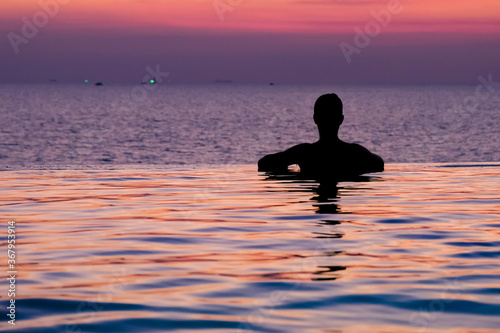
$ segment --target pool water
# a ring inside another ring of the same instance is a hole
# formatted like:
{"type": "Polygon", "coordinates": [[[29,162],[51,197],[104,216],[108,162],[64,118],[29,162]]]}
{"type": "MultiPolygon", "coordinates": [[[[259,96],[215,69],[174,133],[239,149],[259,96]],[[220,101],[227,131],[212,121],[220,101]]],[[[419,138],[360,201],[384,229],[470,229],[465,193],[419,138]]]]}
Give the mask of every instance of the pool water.
{"type": "MultiPolygon", "coordinates": [[[[16,301],[16,327],[0,321],[0,329],[21,332],[186,332],[197,330],[212,332],[489,332],[500,328],[500,164],[453,165],[437,164],[387,164],[385,173],[372,174],[358,182],[322,184],[289,176],[273,177],[256,171],[256,165],[237,165],[174,167],[143,166],[87,167],[69,167],[58,170],[24,169],[0,172],[0,214],[7,231],[7,220],[16,220],[18,279],[16,301]]],[[[8,302],[5,283],[0,296],[2,307],[8,302]]],[[[1,243],[2,253],[6,253],[7,244],[5,236],[1,243]]]]}

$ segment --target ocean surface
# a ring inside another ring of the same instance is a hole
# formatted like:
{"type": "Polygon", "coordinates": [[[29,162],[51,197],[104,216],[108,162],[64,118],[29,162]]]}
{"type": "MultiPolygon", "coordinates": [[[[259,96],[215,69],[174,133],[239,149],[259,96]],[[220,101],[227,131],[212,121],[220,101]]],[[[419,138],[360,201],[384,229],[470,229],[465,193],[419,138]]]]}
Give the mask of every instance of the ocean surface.
{"type": "Polygon", "coordinates": [[[127,86],[74,86],[52,85],[0,85],[0,219],[5,226],[0,240],[1,266],[7,276],[7,227],[10,220],[16,221],[16,326],[7,323],[8,281],[0,283],[0,332],[186,332],[241,333],[260,332],[323,333],[344,332],[475,333],[500,332],[500,153],[498,148],[500,104],[499,93],[475,97],[476,86],[388,87],[195,85],[127,86]],[[362,144],[385,159],[387,170],[350,182],[322,184],[288,175],[279,177],[257,172],[256,161],[265,154],[276,152],[298,143],[318,140],[312,117],[312,106],[319,94],[336,91],[344,101],[346,120],[340,132],[341,139],[362,144]]]}
{"type": "Polygon", "coordinates": [[[254,164],[262,155],[283,150],[298,143],[316,141],[318,137],[312,114],[314,102],[322,94],[336,91],[344,103],[345,120],[339,134],[344,141],[360,143],[384,158],[387,163],[483,162],[500,161],[498,138],[500,134],[500,87],[494,86],[492,93],[483,88],[476,97],[477,86],[286,86],[214,84],[210,85],[94,86],[53,84],[49,85],[0,85],[0,167],[5,166],[88,164],[93,165],[137,164],[180,165],[207,164],[254,164]]]}

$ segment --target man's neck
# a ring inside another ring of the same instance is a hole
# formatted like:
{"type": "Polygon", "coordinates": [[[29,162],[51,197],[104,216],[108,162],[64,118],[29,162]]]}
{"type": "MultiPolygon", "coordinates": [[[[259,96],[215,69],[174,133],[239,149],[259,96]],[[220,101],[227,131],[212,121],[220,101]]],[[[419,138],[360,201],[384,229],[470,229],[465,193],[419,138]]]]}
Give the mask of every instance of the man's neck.
{"type": "Polygon", "coordinates": [[[338,130],[333,130],[326,131],[320,130],[319,133],[319,141],[317,142],[331,144],[342,142],[341,141],[338,136],[338,130]]]}
{"type": "Polygon", "coordinates": [[[342,142],[338,137],[327,137],[329,138],[320,137],[320,138],[317,142],[321,144],[329,145],[333,145],[338,144],[342,142]]]}

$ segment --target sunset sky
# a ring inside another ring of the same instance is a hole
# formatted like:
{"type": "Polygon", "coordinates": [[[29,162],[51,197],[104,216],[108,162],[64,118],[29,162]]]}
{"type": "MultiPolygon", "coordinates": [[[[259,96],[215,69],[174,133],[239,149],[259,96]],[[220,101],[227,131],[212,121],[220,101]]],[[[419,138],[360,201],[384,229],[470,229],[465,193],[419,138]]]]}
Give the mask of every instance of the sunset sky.
{"type": "Polygon", "coordinates": [[[475,83],[478,76],[491,74],[500,82],[500,0],[461,1],[457,0],[196,0],[3,0],[0,4],[0,82],[45,82],[54,78],[62,82],[101,81],[113,83],[137,83],[147,74],[146,67],[160,65],[161,70],[170,73],[169,79],[172,83],[211,82],[217,79],[230,79],[236,82],[263,83],[267,82],[288,83],[475,83]],[[364,31],[369,28],[373,36],[361,40],[356,31],[364,31]],[[346,47],[353,52],[346,58],[346,47]],[[34,23],[37,32],[29,28],[34,23]]]}

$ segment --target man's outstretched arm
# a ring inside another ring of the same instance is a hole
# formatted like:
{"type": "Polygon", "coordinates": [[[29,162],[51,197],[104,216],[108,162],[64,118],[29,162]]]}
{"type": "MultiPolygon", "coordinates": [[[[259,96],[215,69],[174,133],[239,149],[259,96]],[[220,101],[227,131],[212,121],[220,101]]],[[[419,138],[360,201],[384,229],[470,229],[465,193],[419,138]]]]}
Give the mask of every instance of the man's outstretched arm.
{"type": "Polygon", "coordinates": [[[273,154],[266,155],[258,161],[258,171],[284,172],[288,172],[288,167],[289,165],[298,163],[299,152],[304,144],[302,144],[292,147],[285,151],[273,154]]]}

